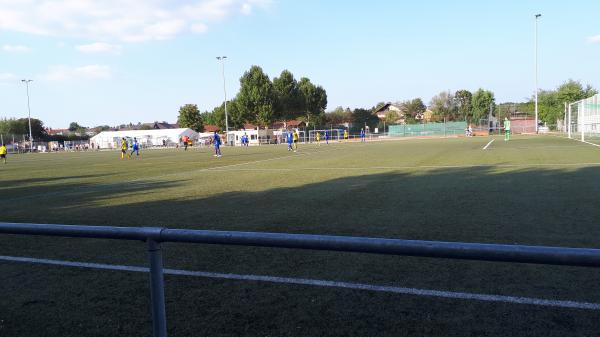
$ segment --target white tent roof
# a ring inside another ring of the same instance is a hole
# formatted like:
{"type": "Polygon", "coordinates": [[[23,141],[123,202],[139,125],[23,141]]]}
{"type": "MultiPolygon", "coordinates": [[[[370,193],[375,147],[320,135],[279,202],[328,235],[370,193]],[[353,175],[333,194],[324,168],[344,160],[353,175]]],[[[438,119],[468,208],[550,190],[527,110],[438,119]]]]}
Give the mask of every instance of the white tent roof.
{"type": "Polygon", "coordinates": [[[131,137],[129,138],[136,137],[140,138],[145,137],[150,137],[154,138],[161,137],[167,137],[177,139],[183,136],[187,136],[191,138],[196,138],[198,135],[198,133],[188,128],[180,128],[176,129],[163,129],[141,130],[110,131],[104,131],[99,133],[90,139],[93,141],[97,139],[131,137]]]}

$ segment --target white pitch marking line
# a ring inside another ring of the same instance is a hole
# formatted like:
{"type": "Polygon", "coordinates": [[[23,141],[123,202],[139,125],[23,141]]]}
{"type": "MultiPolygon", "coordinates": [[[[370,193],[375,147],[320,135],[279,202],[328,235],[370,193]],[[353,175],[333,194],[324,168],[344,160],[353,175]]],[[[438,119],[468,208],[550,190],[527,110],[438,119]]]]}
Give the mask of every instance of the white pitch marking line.
{"type": "Polygon", "coordinates": [[[584,143],[598,147],[600,147],[600,145],[598,144],[593,143],[586,141],[581,141],[584,143]]]}
{"type": "Polygon", "coordinates": [[[599,147],[600,147],[600,145],[598,144],[593,143],[583,140],[583,141],[580,139],[564,137],[565,136],[555,136],[561,138],[569,139],[583,143],[594,146],[599,147]]]}
{"type": "MultiPolygon", "coordinates": [[[[162,180],[168,177],[178,177],[201,172],[209,172],[213,171],[218,172],[227,170],[227,168],[267,162],[281,159],[298,157],[302,155],[309,155],[330,152],[335,150],[336,146],[332,146],[327,150],[320,150],[297,153],[271,158],[239,163],[213,167],[201,168],[200,169],[183,172],[168,173],[160,175],[120,182],[111,183],[106,185],[96,186],[89,186],[79,189],[77,192],[71,193],[71,189],[57,191],[44,193],[45,196],[62,194],[66,192],[72,195],[75,194],[83,194],[101,190],[104,189],[109,189],[124,182],[133,183],[155,180],[162,180]]],[[[37,197],[37,195],[28,195],[20,197],[7,199],[10,201],[19,201],[37,197]]]]}
{"type": "MultiPolygon", "coordinates": [[[[344,282],[313,279],[282,277],[273,276],[220,273],[174,269],[164,268],[163,273],[169,275],[187,276],[218,279],[253,281],[286,284],[305,285],[323,287],[382,292],[419,296],[481,301],[555,307],[600,311],[600,303],[596,303],[561,300],[553,300],[536,298],[499,295],[459,292],[391,286],[375,285],[360,283],[344,282]]],[[[0,256],[0,260],[14,262],[41,264],[84,268],[148,273],[150,269],[146,267],[67,261],[24,257],[0,256]]]]}
{"type": "Polygon", "coordinates": [[[496,139],[492,139],[484,148],[483,146],[483,150],[486,150],[495,140],[496,139]]]}
{"type": "Polygon", "coordinates": [[[253,171],[279,172],[298,171],[302,171],[323,170],[327,171],[336,170],[340,171],[349,170],[359,170],[363,171],[374,170],[402,170],[425,169],[447,169],[476,168],[510,168],[533,167],[579,167],[600,166],[600,162],[595,163],[549,163],[527,164],[493,164],[485,165],[481,164],[465,165],[431,165],[409,166],[383,166],[361,167],[317,167],[295,168],[215,168],[210,171],[220,172],[253,171]]]}

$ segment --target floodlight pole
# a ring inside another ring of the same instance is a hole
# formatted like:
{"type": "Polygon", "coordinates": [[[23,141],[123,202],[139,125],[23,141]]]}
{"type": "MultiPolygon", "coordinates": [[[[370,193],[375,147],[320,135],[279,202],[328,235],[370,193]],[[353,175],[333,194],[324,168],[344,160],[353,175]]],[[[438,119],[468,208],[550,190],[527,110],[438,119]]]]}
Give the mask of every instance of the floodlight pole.
{"type": "Polygon", "coordinates": [[[536,135],[538,132],[538,93],[539,89],[538,88],[538,19],[543,15],[539,14],[536,14],[535,17],[535,129],[536,135]]]}
{"type": "Polygon", "coordinates": [[[227,102],[226,85],[224,68],[225,60],[228,56],[219,56],[215,58],[220,61],[221,61],[222,67],[223,88],[224,92],[224,107],[225,113],[226,135],[226,139],[227,143],[229,142],[228,135],[228,121],[227,102]]]}
{"type": "Polygon", "coordinates": [[[29,136],[30,138],[30,152],[33,152],[33,140],[32,136],[31,117],[30,102],[29,87],[29,83],[33,81],[34,80],[28,79],[23,79],[22,82],[26,84],[27,99],[28,113],[29,136]]]}

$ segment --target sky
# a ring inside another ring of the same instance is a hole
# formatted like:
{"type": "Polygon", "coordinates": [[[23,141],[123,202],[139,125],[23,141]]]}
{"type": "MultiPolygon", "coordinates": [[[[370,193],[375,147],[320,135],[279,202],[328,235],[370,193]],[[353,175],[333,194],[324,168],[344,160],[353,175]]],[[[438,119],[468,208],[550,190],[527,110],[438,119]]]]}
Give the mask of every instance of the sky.
{"type": "Polygon", "coordinates": [[[576,79],[600,89],[600,24],[596,17],[600,10],[600,1],[562,0],[415,1],[223,0],[0,0],[0,118],[27,117],[26,87],[20,79],[30,79],[31,114],[52,128],[64,128],[74,121],[86,126],[161,121],[176,122],[179,107],[188,103],[197,104],[201,111],[210,110],[222,103],[224,96],[221,63],[214,57],[225,55],[225,86],[229,99],[238,92],[240,76],[253,65],[259,65],[272,78],[287,68],[298,78],[305,77],[325,88],[328,95],[328,111],[338,106],[370,108],[380,101],[393,102],[421,97],[427,104],[433,95],[443,91],[488,89],[495,93],[497,102],[524,101],[535,92],[534,15],[540,12],[539,27],[539,88],[552,89],[568,79],[576,79]]]}

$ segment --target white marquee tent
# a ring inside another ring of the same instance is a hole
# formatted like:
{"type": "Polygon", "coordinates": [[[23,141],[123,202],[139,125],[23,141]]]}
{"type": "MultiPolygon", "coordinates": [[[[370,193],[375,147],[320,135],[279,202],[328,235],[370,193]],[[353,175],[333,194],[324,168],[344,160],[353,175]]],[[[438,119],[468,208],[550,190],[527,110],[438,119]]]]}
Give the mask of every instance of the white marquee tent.
{"type": "Polygon", "coordinates": [[[125,138],[129,140],[136,138],[142,146],[162,146],[165,141],[167,145],[171,145],[178,144],[181,137],[187,136],[193,140],[198,140],[198,133],[188,128],[179,128],[177,129],[164,129],[142,130],[112,131],[105,131],[101,132],[90,139],[91,143],[100,148],[119,148],[121,139],[125,138]]]}

